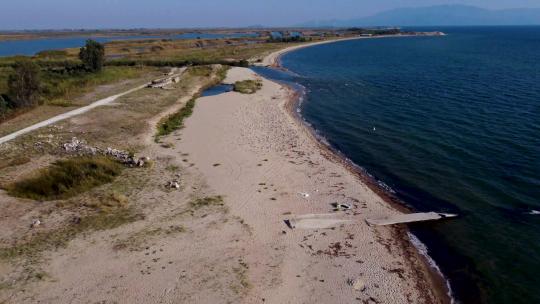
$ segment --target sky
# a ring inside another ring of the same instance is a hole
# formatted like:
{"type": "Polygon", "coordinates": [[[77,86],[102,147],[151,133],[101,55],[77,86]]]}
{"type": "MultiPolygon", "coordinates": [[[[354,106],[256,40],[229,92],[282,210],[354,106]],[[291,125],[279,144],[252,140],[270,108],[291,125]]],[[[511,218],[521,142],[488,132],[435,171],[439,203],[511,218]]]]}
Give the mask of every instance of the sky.
{"type": "Polygon", "coordinates": [[[464,4],[493,9],[533,7],[540,8],[540,0],[367,0],[190,0],[55,0],[0,0],[0,30],[29,29],[72,29],[85,28],[89,29],[110,28],[178,28],[201,27],[238,27],[258,25],[271,26],[288,26],[314,20],[347,19],[368,16],[385,10],[402,7],[427,6],[445,4],[464,4]]]}

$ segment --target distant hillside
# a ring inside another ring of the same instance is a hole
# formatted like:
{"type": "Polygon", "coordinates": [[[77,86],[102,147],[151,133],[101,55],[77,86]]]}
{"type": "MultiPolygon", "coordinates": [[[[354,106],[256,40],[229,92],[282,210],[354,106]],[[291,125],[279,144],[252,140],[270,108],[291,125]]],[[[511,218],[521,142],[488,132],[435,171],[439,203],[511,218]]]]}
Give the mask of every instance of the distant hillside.
{"type": "Polygon", "coordinates": [[[308,27],[326,27],[331,26],[338,27],[361,26],[424,26],[447,25],[455,26],[466,25],[540,25],[540,9],[519,9],[489,10],[471,6],[459,5],[443,5],[439,6],[408,8],[401,8],[387,11],[371,16],[362,18],[346,20],[326,20],[309,22],[301,25],[308,27]]]}

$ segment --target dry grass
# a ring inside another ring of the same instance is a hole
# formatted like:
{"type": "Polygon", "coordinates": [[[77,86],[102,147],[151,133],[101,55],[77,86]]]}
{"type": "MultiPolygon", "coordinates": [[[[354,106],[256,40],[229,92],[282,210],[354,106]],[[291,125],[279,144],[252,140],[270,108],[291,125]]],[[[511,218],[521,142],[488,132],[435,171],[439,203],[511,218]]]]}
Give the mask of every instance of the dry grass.
{"type": "Polygon", "coordinates": [[[122,166],[116,162],[106,157],[79,157],[54,162],[50,167],[40,170],[34,176],[18,181],[7,187],[8,193],[13,196],[33,199],[38,200],[48,200],[63,199],[71,197],[87,191],[93,188],[113,181],[122,171],[122,166]]]}
{"type": "Polygon", "coordinates": [[[205,39],[183,40],[161,40],[157,39],[133,41],[116,41],[106,44],[106,50],[107,54],[116,58],[120,61],[124,60],[161,62],[165,61],[211,63],[226,60],[247,60],[255,56],[259,56],[292,45],[284,43],[266,43],[265,39],[249,38],[236,38],[234,39],[205,39]]]}
{"type": "Polygon", "coordinates": [[[210,197],[198,198],[190,202],[190,207],[194,210],[198,210],[203,208],[217,206],[217,207],[221,207],[225,206],[222,196],[212,196],[210,197]]]}
{"type": "Polygon", "coordinates": [[[5,168],[12,167],[16,166],[23,165],[30,162],[31,160],[29,157],[25,156],[18,156],[14,158],[1,164],[0,165],[0,170],[5,168]]]}
{"type": "Polygon", "coordinates": [[[143,249],[146,247],[145,243],[153,238],[160,236],[170,236],[179,233],[187,232],[183,226],[177,225],[171,225],[165,228],[160,227],[154,228],[147,227],[130,235],[126,238],[117,240],[112,247],[116,250],[121,250],[138,251],[143,249]]]}

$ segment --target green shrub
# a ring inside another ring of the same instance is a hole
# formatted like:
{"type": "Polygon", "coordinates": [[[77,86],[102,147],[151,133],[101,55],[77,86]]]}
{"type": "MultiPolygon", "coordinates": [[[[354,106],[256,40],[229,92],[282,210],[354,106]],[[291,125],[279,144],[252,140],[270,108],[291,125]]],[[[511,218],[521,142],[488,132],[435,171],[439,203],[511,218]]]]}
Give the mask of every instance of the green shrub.
{"type": "Polygon", "coordinates": [[[104,45],[90,39],[86,41],[86,45],[80,49],[79,57],[86,67],[88,69],[91,71],[100,71],[105,61],[105,49],[104,45]]]}
{"type": "Polygon", "coordinates": [[[78,157],[76,158],[56,161],[48,168],[42,169],[34,176],[15,183],[9,186],[7,190],[10,195],[14,196],[40,200],[46,200],[63,199],[68,198],[89,190],[93,188],[110,182],[121,173],[122,166],[113,160],[105,157],[78,157]]]}
{"type": "Polygon", "coordinates": [[[234,84],[233,89],[235,91],[244,94],[252,94],[261,89],[262,87],[262,81],[258,80],[245,80],[243,81],[238,81],[234,84]]]}
{"type": "Polygon", "coordinates": [[[176,130],[183,128],[183,123],[184,119],[192,115],[193,111],[195,105],[196,97],[189,100],[184,107],[177,112],[168,116],[161,121],[158,125],[158,129],[157,136],[162,136],[167,135],[171,133],[176,130]]]}
{"type": "Polygon", "coordinates": [[[3,120],[5,115],[7,115],[8,109],[9,111],[9,106],[7,101],[6,101],[2,95],[0,95],[0,121],[2,121],[3,120]]]}
{"type": "Polygon", "coordinates": [[[8,76],[8,95],[16,107],[32,106],[36,104],[39,98],[40,86],[41,86],[40,73],[40,67],[35,63],[29,60],[20,60],[14,66],[14,72],[8,76]]]}

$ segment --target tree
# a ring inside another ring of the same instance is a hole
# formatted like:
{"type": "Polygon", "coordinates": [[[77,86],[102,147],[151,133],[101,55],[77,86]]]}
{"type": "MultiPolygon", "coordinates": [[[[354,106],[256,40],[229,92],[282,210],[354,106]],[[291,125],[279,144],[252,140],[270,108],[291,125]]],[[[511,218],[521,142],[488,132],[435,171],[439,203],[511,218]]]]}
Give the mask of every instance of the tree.
{"type": "Polygon", "coordinates": [[[0,121],[4,119],[6,114],[7,114],[8,110],[8,104],[6,100],[4,99],[3,95],[0,94],[0,121]]]}
{"type": "Polygon", "coordinates": [[[80,49],[79,57],[87,69],[91,71],[96,72],[101,70],[104,63],[105,57],[105,50],[104,45],[90,39],[86,41],[86,45],[80,49]]]}
{"type": "Polygon", "coordinates": [[[35,63],[29,60],[15,62],[14,69],[14,73],[10,74],[8,78],[8,94],[15,107],[34,106],[39,99],[39,93],[41,85],[40,78],[40,67],[35,63]]]}

